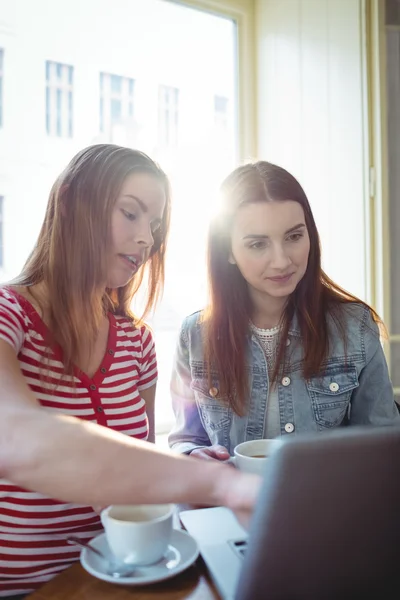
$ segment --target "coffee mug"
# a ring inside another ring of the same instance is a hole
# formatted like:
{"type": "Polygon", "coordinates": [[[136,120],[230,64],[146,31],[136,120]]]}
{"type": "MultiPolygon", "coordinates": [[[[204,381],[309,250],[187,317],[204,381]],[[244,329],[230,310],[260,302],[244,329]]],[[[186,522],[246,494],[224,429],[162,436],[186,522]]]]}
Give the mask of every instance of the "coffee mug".
{"type": "Polygon", "coordinates": [[[140,566],[151,565],[162,559],[166,552],[172,535],[173,525],[174,505],[114,505],[103,510],[101,514],[101,520],[104,527],[108,544],[115,557],[120,561],[129,564],[140,566]]]}
{"type": "Polygon", "coordinates": [[[251,473],[263,474],[268,457],[283,443],[280,439],[263,439],[259,440],[253,440],[244,442],[238,445],[234,449],[234,463],[240,470],[251,473]]]}

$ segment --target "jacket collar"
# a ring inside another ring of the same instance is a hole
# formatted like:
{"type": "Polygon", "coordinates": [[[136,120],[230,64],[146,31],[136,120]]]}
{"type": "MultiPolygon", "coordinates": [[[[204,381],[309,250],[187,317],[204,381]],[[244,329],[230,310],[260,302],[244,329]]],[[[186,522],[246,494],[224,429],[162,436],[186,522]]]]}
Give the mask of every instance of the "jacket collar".
{"type": "Polygon", "coordinates": [[[289,334],[294,336],[301,337],[301,334],[296,311],[295,313],[290,324],[288,332],[289,334]]]}

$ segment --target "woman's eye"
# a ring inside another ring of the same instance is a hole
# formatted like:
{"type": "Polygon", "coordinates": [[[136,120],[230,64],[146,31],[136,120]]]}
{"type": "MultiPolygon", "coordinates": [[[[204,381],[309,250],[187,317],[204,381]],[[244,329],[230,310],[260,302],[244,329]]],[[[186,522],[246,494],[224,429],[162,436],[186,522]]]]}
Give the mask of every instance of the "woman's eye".
{"type": "Polygon", "coordinates": [[[128,220],[133,221],[136,219],[136,215],[127,211],[123,209],[122,210],[122,211],[124,215],[128,220]]]}
{"type": "Polygon", "coordinates": [[[251,246],[248,246],[252,249],[258,250],[259,249],[263,249],[265,246],[265,242],[264,242],[258,241],[260,242],[255,242],[249,245],[251,246]]]}
{"type": "Polygon", "coordinates": [[[290,241],[296,242],[300,240],[303,236],[303,234],[301,233],[295,233],[291,235],[290,235],[288,239],[290,241]]]}

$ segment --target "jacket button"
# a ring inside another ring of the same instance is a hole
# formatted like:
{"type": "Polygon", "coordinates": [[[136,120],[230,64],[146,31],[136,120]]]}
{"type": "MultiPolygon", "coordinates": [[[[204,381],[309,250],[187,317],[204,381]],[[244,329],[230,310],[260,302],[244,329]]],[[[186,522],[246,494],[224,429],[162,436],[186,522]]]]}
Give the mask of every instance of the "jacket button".
{"type": "Polygon", "coordinates": [[[91,390],[95,391],[97,389],[96,385],[92,384],[91,383],[90,388],[91,390]]]}
{"type": "Polygon", "coordinates": [[[294,430],[294,425],[291,423],[286,423],[284,428],[287,433],[292,433],[294,430]]]}
{"type": "Polygon", "coordinates": [[[292,380],[288,377],[284,377],[281,382],[283,386],[287,387],[288,386],[290,385],[291,381],[292,380]]]}
{"type": "Polygon", "coordinates": [[[218,389],[214,387],[213,387],[211,388],[210,388],[209,392],[210,396],[214,398],[217,397],[218,393],[218,389]]]}
{"type": "Polygon", "coordinates": [[[330,382],[329,388],[331,392],[337,392],[339,390],[339,386],[336,382],[332,382],[331,384],[330,382]]]}
{"type": "Polygon", "coordinates": [[[286,346],[289,346],[291,342],[291,341],[288,337],[286,341],[286,346]]]}

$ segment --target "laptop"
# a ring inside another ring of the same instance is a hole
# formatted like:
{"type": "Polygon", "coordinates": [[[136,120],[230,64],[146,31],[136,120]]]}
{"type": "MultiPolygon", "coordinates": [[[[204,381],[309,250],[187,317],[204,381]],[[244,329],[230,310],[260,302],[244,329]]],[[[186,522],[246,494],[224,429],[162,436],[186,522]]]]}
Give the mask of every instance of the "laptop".
{"type": "Polygon", "coordinates": [[[320,435],[291,438],[284,442],[267,461],[264,480],[255,512],[248,532],[241,527],[232,512],[222,507],[185,511],[180,514],[182,524],[197,541],[203,558],[223,600],[373,600],[398,600],[400,596],[400,427],[387,428],[346,428],[320,435]]]}

